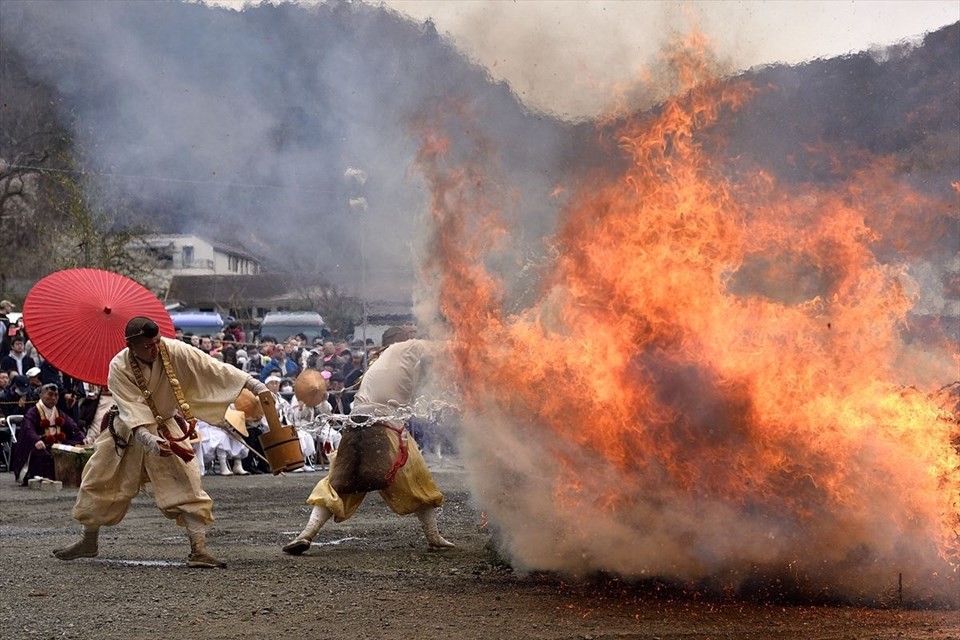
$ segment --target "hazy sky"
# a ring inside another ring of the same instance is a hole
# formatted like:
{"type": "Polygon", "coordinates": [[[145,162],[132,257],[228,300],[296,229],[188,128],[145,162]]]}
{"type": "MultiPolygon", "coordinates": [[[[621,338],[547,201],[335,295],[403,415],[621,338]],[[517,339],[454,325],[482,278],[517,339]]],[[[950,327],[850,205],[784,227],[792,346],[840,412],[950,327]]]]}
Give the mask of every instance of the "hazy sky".
{"type": "MultiPolygon", "coordinates": [[[[662,1],[524,0],[385,0],[381,3],[418,21],[432,19],[440,32],[450,37],[466,54],[489,69],[493,78],[507,80],[527,105],[569,116],[595,115],[610,99],[612,86],[633,83],[641,69],[651,62],[668,36],[696,24],[710,38],[720,56],[737,69],[775,62],[795,63],[820,57],[831,57],[908,39],[960,20],[960,1],[886,0],[725,1],[695,2],[662,1]]],[[[211,3],[241,8],[249,0],[206,0],[211,3]]],[[[316,4],[319,0],[299,0],[304,4],[316,4]]]]}
{"type": "Polygon", "coordinates": [[[613,83],[629,83],[638,76],[638,71],[653,59],[668,34],[687,30],[693,22],[710,38],[719,54],[738,69],[774,62],[791,63],[854,52],[916,36],[960,20],[960,1],[840,1],[755,2],[745,1],[682,2],[628,1],[619,2],[578,0],[513,2],[482,0],[434,1],[420,0],[385,0],[386,5],[420,20],[432,17],[439,31],[449,35],[466,53],[487,67],[495,78],[506,79],[529,105],[571,115],[591,115],[604,106],[613,83]]]}

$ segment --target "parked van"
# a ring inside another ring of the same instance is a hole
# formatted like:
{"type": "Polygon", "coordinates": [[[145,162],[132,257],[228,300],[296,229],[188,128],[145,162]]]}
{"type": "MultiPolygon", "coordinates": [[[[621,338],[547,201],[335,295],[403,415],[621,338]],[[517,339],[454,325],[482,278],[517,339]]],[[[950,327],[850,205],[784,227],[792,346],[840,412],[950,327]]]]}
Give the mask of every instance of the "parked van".
{"type": "Polygon", "coordinates": [[[184,311],[182,312],[171,312],[170,316],[173,321],[175,328],[181,329],[186,334],[191,334],[200,336],[205,335],[213,335],[222,331],[225,325],[224,320],[218,312],[184,311]]]}
{"type": "Polygon", "coordinates": [[[316,312],[270,312],[265,315],[258,332],[260,336],[269,335],[281,341],[288,337],[301,333],[307,335],[307,344],[309,345],[318,337],[324,337],[324,323],[321,315],[316,312]]]}

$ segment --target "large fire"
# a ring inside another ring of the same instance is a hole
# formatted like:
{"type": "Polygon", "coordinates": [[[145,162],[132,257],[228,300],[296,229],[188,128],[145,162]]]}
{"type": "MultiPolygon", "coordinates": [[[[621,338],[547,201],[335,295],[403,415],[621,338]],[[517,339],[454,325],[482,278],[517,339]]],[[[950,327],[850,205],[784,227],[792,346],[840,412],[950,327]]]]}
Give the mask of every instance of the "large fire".
{"type": "Polygon", "coordinates": [[[466,416],[465,446],[480,501],[517,566],[581,574],[596,571],[734,588],[759,576],[788,577],[808,593],[875,601],[891,598],[901,580],[907,597],[957,604],[960,557],[960,435],[956,420],[930,397],[934,380],[957,369],[956,344],[927,345],[922,358],[902,345],[901,335],[919,289],[901,261],[878,257],[878,247],[898,240],[905,255],[920,229],[910,230],[911,212],[937,204],[904,186],[885,157],[826,185],[784,185],[761,169],[722,160],[717,125],[754,95],[748,83],[710,77],[696,36],[670,52],[682,90],[649,115],[623,121],[616,141],[626,161],[620,174],[590,175],[571,185],[549,264],[541,268],[534,296],[502,278],[501,260],[514,259],[508,181],[484,163],[485,143],[476,132],[425,131],[419,162],[433,190],[431,277],[438,280],[438,306],[450,329],[454,370],[466,416]]]}

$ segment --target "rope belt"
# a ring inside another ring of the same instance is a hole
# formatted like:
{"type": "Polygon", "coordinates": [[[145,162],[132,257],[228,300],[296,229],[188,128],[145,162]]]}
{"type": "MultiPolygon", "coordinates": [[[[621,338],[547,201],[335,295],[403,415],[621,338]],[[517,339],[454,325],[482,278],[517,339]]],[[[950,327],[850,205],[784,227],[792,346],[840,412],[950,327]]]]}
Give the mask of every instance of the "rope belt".
{"type": "Polygon", "coordinates": [[[428,401],[418,397],[413,405],[397,405],[389,415],[372,413],[336,414],[325,414],[317,416],[311,424],[297,426],[298,430],[316,434],[328,428],[338,431],[357,429],[381,425],[396,432],[400,438],[400,451],[385,479],[388,484],[393,482],[397,473],[408,461],[409,454],[407,440],[409,433],[404,426],[408,420],[414,417],[425,417],[436,421],[445,411],[458,410],[456,406],[440,400],[428,401]],[[401,426],[395,426],[398,422],[401,426]]]}
{"type": "Polygon", "coordinates": [[[169,355],[166,347],[161,341],[158,345],[159,355],[164,371],[173,390],[179,408],[183,415],[174,414],[173,418],[177,423],[183,433],[180,437],[173,436],[156,405],[140,366],[132,352],[128,352],[130,364],[136,378],[138,386],[153,414],[158,427],[158,434],[168,442],[172,453],[188,463],[194,459],[195,455],[192,448],[182,446],[178,443],[196,436],[196,421],[184,396],[182,388],[169,360],[169,355]]]}

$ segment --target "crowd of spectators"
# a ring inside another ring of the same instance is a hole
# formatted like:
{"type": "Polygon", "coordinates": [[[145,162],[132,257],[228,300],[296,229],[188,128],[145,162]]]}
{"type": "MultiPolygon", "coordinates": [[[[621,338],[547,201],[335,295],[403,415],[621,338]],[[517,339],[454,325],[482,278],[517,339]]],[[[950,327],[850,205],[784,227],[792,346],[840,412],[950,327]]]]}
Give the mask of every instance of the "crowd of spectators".
{"type": "MultiPolygon", "coordinates": [[[[209,335],[185,334],[178,329],[175,337],[220,360],[247,372],[266,383],[275,394],[282,423],[303,427],[315,424],[318,414],[348,414],[365,368],[377,358],[379,350],[372,341],[353,341],[316,338],[311,343],[304,334],[285,336],[262,335],[250,342],[238,323],[233,323],[222,332],[209,335]],[[316,369],[327,382],[327,400],[314,407],[303,406],[294,395],[295,380],[305,369],[316,369]]],[[[0,419],[23,415],[40,401],[42,389],[47,385],[55,385],[58,392],[56,398],[58,412],[77,426],[86,444],[92,443],[100,433],[100,418],[110,403],[109,390],[65,375],[35,351],[21,317],[13,323],[7,315],[14,307],[8,300],[0,302],[0,328],[3,338],[0,348],[0,419]]],[[[328,463],[327,456],[336,446],[340,435],[329,430],[305,429],[301,431],[301,446],[307,463],[304,469],[309,472],[328,463]]],[[[270,469],[255,455],[233,452],[234,458],[223,463],[222,450],[208,452],[206,463],[222,475],[267,473],[270,469]]],[[[246,441],[249,449],[261,452],[258,436],[268,428],[264,422],[248,421],[246,441]]],[[[9,453],[10,430],[0,430],[0,446],[5,444],[9,453]]],[[[202,459],[203,448],[198,444],[196,448],[202,459]]],[[[1,461],[9,466],[10,456],[1,461]]]]}
{"type": "Polygon", "coordinates": [[[288,401],[293,401],[293,384],[300,373],[309,368],[319,370],[327,383],[331,413],[349,413],[352,400],[366,366],[375,360],[379,351],[371,340],[357,341],[314,339],[311,346],[303,333],[285,337],[281,340],[271,335],[262,335],[255,343],[243,342],[243,336],[233,336],[227,333],[197,336],[178,332],[177,338],[195,346],[209,355],[241,369],[264,382],[273,375],[281,380],[281,395],[288,401]]]}
{"type": "MultiPolygon", "coordinates": [[[[233,322],[223,332],[207,335],[185,334],[177,329],[175,337],[219,360],[238,368],[265,382],[275,395],[282,423],[314,428],[300,430],[301,448],[307,463],[303,469],[308,472],[324,466],[339,440],[339,434],[329,429],[316,429],[318,414],[348,414],[364,371],[378,356],[379,350],[372,341],[353,341],[316,338],[311,343],[303,333],[287,336],[263,335],[249,342],[239,323],[233,322]],[[327,382],[327,400],[310,408],[299,402],[294,392],[297,377],[307,369],[316,369],[327,382]]],[[[69,377],[42,357],[33,346],[22,317],[13,322],[9,317],[15,305],[2,299],[0,308],[0,422],[11,416],[23,416],[33,407],[38,407],[44,389],[56,385],[56,412],[77,426],[85,444],[91,444],[100,433],[101,417],[112,404],[109,389],[69,377]]],[[[226,448],[205,450],[199,442],[194,448],[211,469],[223,475],[243,475],[269,472],[269,468],[255,455],[247,455],[250,449],[262,453],[258,438],[267,428],[265,421],[246,421],[245,449],[230,448],[231,458],[225,461],[226,448]]],[[[11,456],[10,429],[0,429],[0,445],[7,453],[0,462],[9,471],[11,456]]],[[[411,430],[418,441],[426,433],[421,424],[411,424],[411,430]]]]}
{"type": "MultiPolygon", "coordinates": [[[[366,366],[379,355],[372,342],[315,339],[311,345],[303,333],[281,338],[271,335],[263,335],[253,342],[245,342],[243,332],[235,325],[223,332],[210,335],[176,334],[177,338],[226,363],[239,368],[264,382],[275,396],[281,423],[311,428],[299,430],[301,448],[306,464],[301,471],[311,472],[330,463],[327,455],[335,449],[339,441],[339,434],[328,429],[321,429],[315,424],[318,414],[347,414],[366,366]],[[316,406],[305,406],[296,397],[294,390],[297,377],[308,368],[318,370],[327,383],[327,399],[316,406]]],[[[268,473],[268,466],[255,455],[246,455],[219,464],[219,473],[226,475],[268,473]],[[241,460],[241,468],[236,467],[237,459],[241,460]]],[[[246,441],[250,449],[262,454],[259,437],[268,427],[264,419],[246,423],[246,441]]],[[[226,451],[209,452],[220,458],[226,451]]]]}

